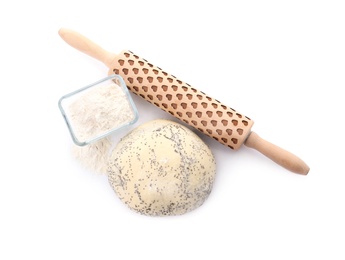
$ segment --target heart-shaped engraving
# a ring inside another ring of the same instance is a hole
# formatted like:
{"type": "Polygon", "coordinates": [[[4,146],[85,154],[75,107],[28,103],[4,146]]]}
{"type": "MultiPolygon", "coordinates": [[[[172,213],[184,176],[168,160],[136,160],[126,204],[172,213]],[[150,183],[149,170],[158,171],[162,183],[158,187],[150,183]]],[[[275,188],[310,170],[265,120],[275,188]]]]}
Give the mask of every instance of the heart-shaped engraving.
{"type": "Polygon", "coordinates": [[[127,68],[123,68],[122,70],[125,75],[127,75],[129,70],[127,68]]]}
{"type": "Polygon", "coordinates": [[[221,129],[217,129],[216,131],[218,135],[222,135],[222,130],[221,129]]]}
{"type": "Polygon", "coordinates": [[[226,131],[229,136],[233,135],[232,134],[232,130],[231,129],[227,129],[226,131]]]}
{"type": "Polygon", "coordinates": [[[232,138],[231,141],[235,144],[239,143],[237,142],[239,141],[235,138],[232,138]]]}
{"type": "Polygon", "coordinates": [[[238,113],[235,114],[240,118],[242,118],[242,115],[238,113]]]}
{"type": "Polygon", "coordinates": [[[151,88],[154,92],[156,92],[158,88],[156,87],[158,86],[152,85],[151,88]]]}
{"type": "Polygon", "coordinates": [[[152,83],[153,81],[153,77],[149,76],[148,75],[147,79],[149,83],[152,83]]]}

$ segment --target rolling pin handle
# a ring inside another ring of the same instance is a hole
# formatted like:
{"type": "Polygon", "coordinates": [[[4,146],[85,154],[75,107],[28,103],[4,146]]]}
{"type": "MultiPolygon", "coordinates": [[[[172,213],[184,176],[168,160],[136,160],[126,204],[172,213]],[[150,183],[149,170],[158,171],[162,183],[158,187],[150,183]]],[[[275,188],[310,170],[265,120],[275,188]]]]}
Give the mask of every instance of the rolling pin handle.
{"type": "Polygon", "coordinates": [[[251,132],[251,133],[245,142],[245,145],[251,148],[255,149],[260,152],[267,157],[281,166],[290,171],[296,173],[303,175],[307,175],[310,169],[306,163],[299,158],[293,154],[267,141],[263,139],[257,134],[255,132],[251,132]]]}
{"type": "Polygon", "coordinates": [[[105,50],[84,36],[79,33],[69,29],[63,28],[61,28],[58,32],[62,39],[67,43],[76,49],[102,62],[108,67],[111,67],[111,65],[113,61],[116,57],[117,55],[109,52],[105,50]]]}

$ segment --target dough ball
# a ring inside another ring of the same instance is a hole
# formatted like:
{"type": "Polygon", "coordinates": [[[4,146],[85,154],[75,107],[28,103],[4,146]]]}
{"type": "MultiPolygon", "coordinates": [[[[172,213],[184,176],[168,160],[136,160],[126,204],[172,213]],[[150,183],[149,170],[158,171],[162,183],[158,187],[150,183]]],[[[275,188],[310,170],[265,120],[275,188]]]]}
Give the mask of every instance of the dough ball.
{"type": "Polygon", "coordinates": [[[109,181],[115,192],[123,202],[136,212],[146,215],[155,216],[180,215],[190,211],[202,205],[211,192],[215,176],[216,168],[215,159],[210,149],[195,133],[180,124],[167,120],[153,120],[138,127],[124,137],[117,145],[111,153],[108,168],[108,175],[109,181]]]}

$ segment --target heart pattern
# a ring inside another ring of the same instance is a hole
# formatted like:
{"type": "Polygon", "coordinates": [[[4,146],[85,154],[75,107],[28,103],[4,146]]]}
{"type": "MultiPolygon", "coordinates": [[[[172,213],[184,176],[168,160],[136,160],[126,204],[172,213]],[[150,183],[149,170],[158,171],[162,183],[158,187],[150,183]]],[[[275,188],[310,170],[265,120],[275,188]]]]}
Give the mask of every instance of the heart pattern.
{"type": "Polygon", "coordinates": [[[225,105],[219,101],[208,96],[205,93],[194,88],[158,67],[152,64],[129,51],[125,51],[118,55],[113,64],[114,65],[113,72],[123,77],[129,90],[172,115],[225,145],[236,150],[241,146],[246,139],[254,122],[249,118],[238,112],[232,108],[225,105]]]}

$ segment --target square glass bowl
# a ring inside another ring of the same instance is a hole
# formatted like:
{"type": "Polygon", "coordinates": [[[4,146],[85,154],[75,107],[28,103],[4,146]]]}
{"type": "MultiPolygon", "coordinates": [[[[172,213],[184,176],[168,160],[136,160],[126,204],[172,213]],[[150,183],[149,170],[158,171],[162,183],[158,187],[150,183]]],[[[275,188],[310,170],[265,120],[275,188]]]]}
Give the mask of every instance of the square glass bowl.
{"type": "Polygon", "coordinates": [[[114,74],[82,88],[61,97],[58,103],[61,112],[66,123],[74,143],[80,146],[84,146],[105,137],[126,126],[134,124],[138,118],[138,112],[124,81],[121,76],[114,74]]]}

